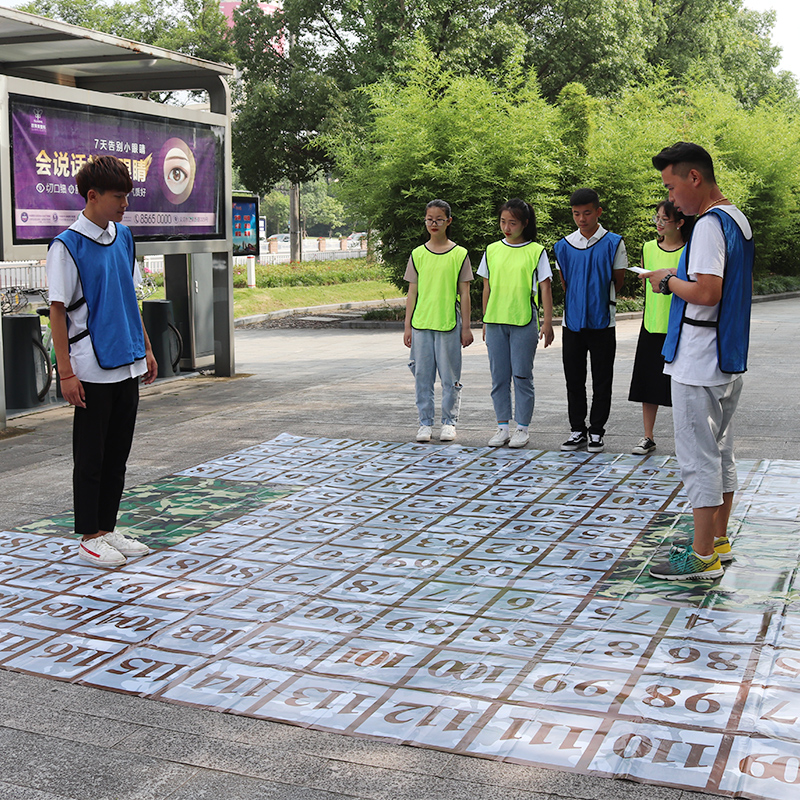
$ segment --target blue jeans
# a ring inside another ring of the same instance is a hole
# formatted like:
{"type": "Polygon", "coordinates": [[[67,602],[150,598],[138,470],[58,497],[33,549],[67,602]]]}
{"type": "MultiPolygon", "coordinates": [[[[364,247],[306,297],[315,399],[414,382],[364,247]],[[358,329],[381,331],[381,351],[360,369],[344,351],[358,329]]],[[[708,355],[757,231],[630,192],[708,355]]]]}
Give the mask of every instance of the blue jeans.
{"type": "Polygon", "coordinates": [[[492,323],[486,323],[486,343],[492,381],[491,397],[498,422],[511,420],[512,416],[511,383],[513,377],[516,410],[513,417],[518,425],[528,426],[532,418],[535,401],[535,394],[533,380],[533,363],[538,341],[538,322],[534,317],[528,325],[520,326],[492,323]]]}
{"type": "Polygon", "coordinates": [[[442,385],[442,424],[456,425],[459,416],[462,386],[460,382],[462,360],[461,345],[461,317],[457,315],[456,327],[451,331],[446,332],[413,329],[409,367],[415,378],[416,402],[420,425],[433,425],[435,409],[434,402],[434,384],[437,371],[442,385]]]}

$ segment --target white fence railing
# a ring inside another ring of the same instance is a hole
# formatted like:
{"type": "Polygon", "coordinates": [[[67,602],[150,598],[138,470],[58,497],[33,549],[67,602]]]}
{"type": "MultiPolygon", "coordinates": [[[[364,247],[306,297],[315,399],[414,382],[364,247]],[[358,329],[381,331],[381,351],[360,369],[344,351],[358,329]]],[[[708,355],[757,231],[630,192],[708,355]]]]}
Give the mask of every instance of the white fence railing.
{"type": "Polygon", "coordinates": [[[34,290],[46,288],[47,280],[45,264],[37,262],[1,262],[0,267],[0,290],[14,287],[34,290]]]}
{"type": "MultiPolygon", "coordinates": [[[[0,291],[10,288],[17,288],[34,291],[47,288],[47,277],[44,263],[36,262],[0,262],[0,291]]],[[[319,243],[315,238],[303,241],[302,260],[332,260],[363,257],[367,256],[367,250],[358,248],[314,250],[319,243]]],[[[275,253],[262,252],[258,259],[261,264],[270,265],[290,262],[290,253],[287,245],[281,243],[279,252],[275,253]]],[[[164,273],[164,260],[162,255],[148,255],[141,259],[144,272],[155,273],[164,273]]],[[[242,267],[246,265],[246,257],[233,257],[233,266],[242,267]]],[[[329,240],[338,244],[339,240],[329,240]]]]}

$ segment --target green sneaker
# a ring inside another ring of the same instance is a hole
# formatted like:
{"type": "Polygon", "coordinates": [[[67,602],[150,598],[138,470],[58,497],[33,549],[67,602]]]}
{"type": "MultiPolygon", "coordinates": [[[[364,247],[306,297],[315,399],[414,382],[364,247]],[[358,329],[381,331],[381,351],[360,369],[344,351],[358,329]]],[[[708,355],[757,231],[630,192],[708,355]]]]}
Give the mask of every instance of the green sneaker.
{"type": "Polygon", "coordinates": [[[731,562],[734,557],[732,551],[730,542],[728,536],[719,537],[714,539],[714,549],[723,564],[731,562]]]}
{"type": "Polygon", "coordinates": [[[669,552],[668,561],[660,563],[650,569],[649,573],[651,577],[668,580],[698,580],[715,579],[721,577],[724,573],[719,556],[715,553],[713,558],[707,561],[695,554],[691,545],[681,547],[673,546],[669,552]]]}

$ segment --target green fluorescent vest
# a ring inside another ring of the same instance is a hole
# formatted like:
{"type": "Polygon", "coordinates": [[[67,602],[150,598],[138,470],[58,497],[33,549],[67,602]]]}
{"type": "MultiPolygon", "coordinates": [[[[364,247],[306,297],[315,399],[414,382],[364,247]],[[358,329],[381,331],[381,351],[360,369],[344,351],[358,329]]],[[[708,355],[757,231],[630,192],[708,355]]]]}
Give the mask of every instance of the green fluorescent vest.
{"type": "MultiPolygon", "coordinates": [[[[649,281],[645,281],[645,307],[643,324],[646,330],[651,333],[667,333],[670,307],[672,295],[664,295],[653,291],[649,281]]],[[[677,270],[678,265],[683,248],[671,252],[662,250],[655,239],[647,242],[643,247],[643,264],[645,269],[652,271],[663,269],[677,270]]]]}
{"type": "MultiPolygon", "coordinates": [[[[544,250],[543,246],[533,241],[521,246],[507,245],[502,240],[488,245],[486,252],[486,261],[489,274],[490,293],[483,319],[488,323],[524,326],[532,321],[532,309],[531,298],[534,286],[539,283],[535,278],[537,265],[544,250]]],[[[538,292],[533,292],[534,303],[538,306],[538,292]]]]}
{"type": "Polygon", "coordinates": [[[457,245],[445,253],[436,254],[423,245],[414,249],[411,254],[413,263],[418,275],[417,299],[411,320],[412,327],[419,330],[451,331],[457,325],[456,308],[458,297],[458,277],[468,251],[463,247],[457,245]]]}

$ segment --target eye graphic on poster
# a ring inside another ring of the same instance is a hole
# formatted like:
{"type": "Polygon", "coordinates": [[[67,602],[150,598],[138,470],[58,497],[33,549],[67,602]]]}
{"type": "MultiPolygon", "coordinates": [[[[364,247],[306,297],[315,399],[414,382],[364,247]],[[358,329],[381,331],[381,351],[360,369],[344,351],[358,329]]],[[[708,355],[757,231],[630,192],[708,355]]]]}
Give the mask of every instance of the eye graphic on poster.
{"type": "Polygon", "coordinates": [[[164,194],[168,201],[175,205],[182,204],[191,194],[194,184],[196,172],[196,163],[194,155],[187,143],[179,138],[171,138],[162,146],[163,166],[164,194]]]}
{"type": "Polygon", "coordinates": [[[36,243],[45,244],[76,219],[84,205],[75,185],[75,174],[92,154],[116,156],[127,166],[133,183],[126,223],[138,239],[149,241],[180,239],[225,239],[224,178],[224,127],[189,120],[166,118],[114,108],[98,108],[85,104],[21,95],[9,94],[13,221],[13,246],[36,243]]]}

